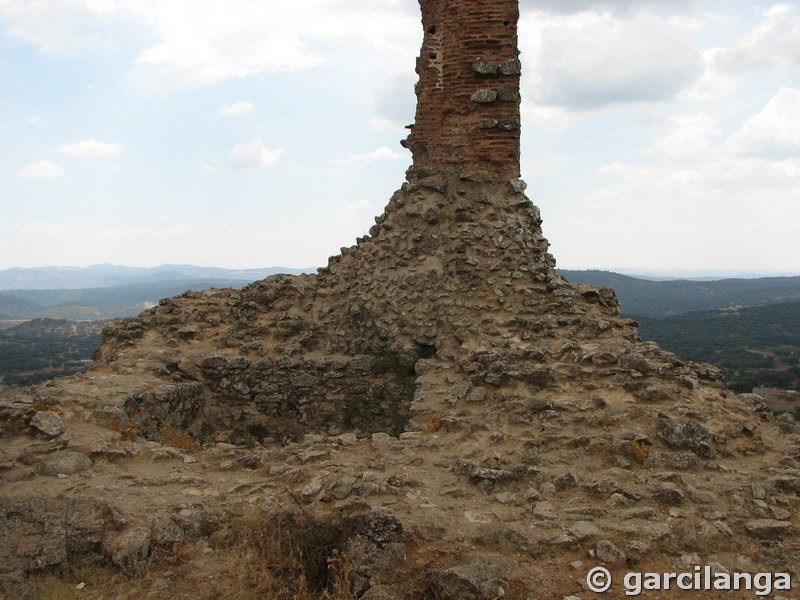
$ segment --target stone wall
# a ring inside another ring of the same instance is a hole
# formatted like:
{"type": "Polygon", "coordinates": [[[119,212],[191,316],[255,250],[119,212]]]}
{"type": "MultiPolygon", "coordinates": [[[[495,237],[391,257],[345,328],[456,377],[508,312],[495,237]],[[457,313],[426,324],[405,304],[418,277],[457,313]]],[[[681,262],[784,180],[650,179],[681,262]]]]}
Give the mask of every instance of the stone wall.
{"type": "Polygon", "coordinates": [[[309,430],[337,434],[347,431],[366,433],[382,432],[398,435],[406,425],[415,387],[414,369],[393,353],[381,356],[360,355],[352,357],[289,357],[265,358],[253,363],[242,357],[230,359],[220,355],[207,356],[202,362],[203,377],[211,393],[214,405],[205,413],[210,427],[250,432],[258,440],[260,432],[275,437],[290,438],[309,430]]]}
{"type": "Polygon", "coordinates": [[[602,380],[626,387],[626,393],[651,397],[666,394],[664,386],[647,380],[655,372],[670,380],[669,393],[682,389],[676,381],[688,377],[692,385],[700,376],[654,348],[640,348],[635,322],[619,318],[619,304],[613,290],[573,286],[558,275],[541,229],[542,219],[519,178],[519,63],[517,45],[517,0],[421,0],[424,39],[417,69],[419,76],[416,123],[407,142],[414,155],[414,166],[370,231],[313,275],[271,277],[238,291],[222,290],[186,294],[166,300],[137,318],[107,327],[96,361],[122,373],[148,373],[156,379],[150,390],[132,396],[125,406],[129,420],[188,429],[205,441],[216,432],[231,431],[254,438],[297,439],[304,433],[393,433],[418,430],[455,418],[448,407],[461,400],[495,406],[559,387],[602,380]]]}
{"type": "Polygon", "coordinates": [[[416,69],[420,79],[416,87],[418,101],[415,122],[404,145],[412,151],[415,168],[437,169],[454,167],[461,171],[477,168],[486,169],[505,177],[519,177],[520,96],[519,87],[521,67],[518,59],[517,38],[518,0],[420,0],[424,38],[416,69]]]}

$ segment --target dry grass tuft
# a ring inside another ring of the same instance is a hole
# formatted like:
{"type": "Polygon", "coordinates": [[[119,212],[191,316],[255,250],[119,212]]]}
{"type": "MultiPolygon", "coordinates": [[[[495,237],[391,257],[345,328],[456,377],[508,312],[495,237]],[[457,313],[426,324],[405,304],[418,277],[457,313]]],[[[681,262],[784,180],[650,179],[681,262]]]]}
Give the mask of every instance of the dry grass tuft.
{"type": "Polygon", "coordinates": [[[191,453],[196,453],[201,451],[202,447],[189,433],[181,431],[171,427],[163,426],[159,428],[156,438],[165,445],[184,450],[191,453]]]}
{"type": "Polygon", "coordinates": [[[123,425],[118,417],[111,417],[106,424],[107,428],[119,433],[124,440],[132,441],[139,437],[155,440],[165,445],[195,453],[202,451],[202,446],[188,433],[166,425],[158,427],[152,419],[146,419],[141,421],[131,420],[128,425],[123,425]]]}
{"type": "Polygon", "coordinates": [[[603,427],[611,427],[617,423],[617,418],[611,415],[604,415],[598,420],[598,424],[603,427]]]}
{"type": "Polygon", "coordinates": [[[239,556],[238,563],[245,567],[236,573],[236,580],[229,592],[222,595],[223,600],[266,598],[293,600],[350,600],[356,598],[351,583],[352,572],[348,544],[351,538],[344,522],[322,521],[303,513],[283,513],[274,515],[254,514],[238,519],[234,526],[234,535],[238,541],[233,549],[239,556]]]}
{"type": "Polygon", "coordinates": [[[108,419],[106,427],[111,430],[120,433],[124,440],[131,441],[135,439],[138,435],[138,429],[135,423],[130,423],[126,426],[124,426],[118,417],[115,416],[108,419]]]}
{"type": "Polygon", "coordinates": [[[325,520],[303,513],[266,513],[259,511],[234,520],[211,555],[203,555],[203,544],[188,547],[179,544],[170,550],[165,548],[153,554],[145,568],[124,572],[109,565],[77,567],[61,577],[45,573],[34,578],[30,597],[42,600],[73,600],[89,598],[96,600],[160,599],[219,600],[355,600],[357,596],[353,584],[352,541],[357,538],[351,520],[347,516],[325,520]]]}
{"type": "Polygon", "coordinates": [[[437,432],[441,430],[443,424],[441,415],[436,414],[432,416],[429,423],[428,430],[433,433],[437,432]]]}
{"type": "Polygon", "coordinates": [[[49,574],[38,577],[33,580],[33,589],[36,593],[34,597],[40,600],[84,600],[88,598],[95,600],[119,600],[130,597],[132,591],[131,580],[120,572],[106,566],[94,566],[74,569],[66,576],[62,578],[49,574]]]}
{"type": "Polygon", "coordinates": [[[0,432],[6,435],[17,435],[29,429],[29,420],[21,416],[20,417],[0,419],[0,432]]]}

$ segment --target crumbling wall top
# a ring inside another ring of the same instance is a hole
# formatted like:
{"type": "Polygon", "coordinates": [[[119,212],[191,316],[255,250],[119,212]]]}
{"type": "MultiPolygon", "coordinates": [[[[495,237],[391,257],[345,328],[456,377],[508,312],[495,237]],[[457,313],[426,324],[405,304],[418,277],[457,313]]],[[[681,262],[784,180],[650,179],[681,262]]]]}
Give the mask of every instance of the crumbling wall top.
{"type": "Polygon", "coordinates": [[[488,171],[501,177],[519,177],[520,103],[519,87],[521,67],[518,57],[517,24],[519,16],[518,0],[420,0],[424,37],[416,68],[419,80],[415,90],[418,98],[415,120],[405,144],[412,152],[414,163],[413,171],[449,168],[461,171],[478,169],[488,171]]]}

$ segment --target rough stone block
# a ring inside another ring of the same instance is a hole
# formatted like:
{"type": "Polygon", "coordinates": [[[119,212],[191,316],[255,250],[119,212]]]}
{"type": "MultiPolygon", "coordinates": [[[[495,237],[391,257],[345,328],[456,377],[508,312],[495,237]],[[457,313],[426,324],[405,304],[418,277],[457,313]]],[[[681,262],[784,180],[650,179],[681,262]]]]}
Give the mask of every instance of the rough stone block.
{"type": "Polygon", "coordinates": [[[488,103],[495,102],[498,98],[498,91],[491,89],[480,89],[473,93],[470,99],[472,102],[481,103],[488,103]]]}

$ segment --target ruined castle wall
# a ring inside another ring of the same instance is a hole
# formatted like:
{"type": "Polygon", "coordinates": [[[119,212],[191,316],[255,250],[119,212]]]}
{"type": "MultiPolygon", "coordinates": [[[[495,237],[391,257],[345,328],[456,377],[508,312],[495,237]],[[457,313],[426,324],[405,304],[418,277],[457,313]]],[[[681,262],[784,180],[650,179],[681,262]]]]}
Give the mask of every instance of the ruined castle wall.
{"type": "Polygon", "coordinates": [[[612,291],[575,288],[559,277],[542,231],[539,211],[524,194],[525,184],[519,180],[519,77],[516,0],[420,0],[425,36],[417,68],[420,78],[416,124],[407,143],[415,155],[412,172],[368,233],[313,276],[275,276],[237,291],[190,293],[167,300],[138,318],[109,327],[98,361],[137,360],[134,348],[144,347],[136,362],[179,386],[136,395],[125,403],[129,419],[150,420],[198,432],[228,430],[281,439],[298,437],[304,432],[401,432],[405,426],[425,427],[418,415],[436,416],[436,393],[448,402],[473,396],[499,402],[501,396],[553,387],[566,369],[572,381],[584,376],[584,363],[602,364],[605,377],[629,371],[625,350],[608,350],[614,337],[626,348],[636,334],[627,323],[617,320],[619,305],[612,291]],[[424,391],[430,358],[452,362],[446,384],[434,394],[424,391]],[[584,349],[576,340],[603,339],[595,348],[584,349]],[[152,345],[170,349],[157,355],[146,351],[152,345]]]}
{"type": "Polygon", "coordinates": [[[416,87],[418,101],[415,122],[406,144],[412,151],[415,168],[439,169],[446,168],[487,170],[499,176],[519,177],[520,99],[519,86],[521,66],[518,59],[517,38],[518,0],[420,0],[424,32],[424,38],[416,69],[420,79],[416,87]]]}
{"type": "Polygon", "coordinates": [[[414,372],[385,356],[326,357],[321,359],[306,357],[295,359],[290,357],[264,358],[252,364],[242,356],[232,359],[218,355],[207,357],[202,364],[204,380],[215,400],[215,408],[207,416],[223,420],[212,425],[233,429],[262,429],[274,436],[292,437],[310,430],[337,433],[344,431],[357,431],[368,433],[379,431],[398,435],[407,422],[414,391],[414,372]]]}

